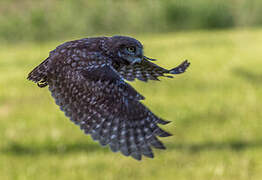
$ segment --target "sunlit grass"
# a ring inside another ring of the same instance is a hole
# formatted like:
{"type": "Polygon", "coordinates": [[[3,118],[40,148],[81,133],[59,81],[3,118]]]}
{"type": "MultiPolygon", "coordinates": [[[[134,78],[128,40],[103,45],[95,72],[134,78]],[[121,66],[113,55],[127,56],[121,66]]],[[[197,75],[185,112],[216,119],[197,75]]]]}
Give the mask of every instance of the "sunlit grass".
{"type": "Polygon", "coordinates": [[[261,45],[262,39],[262,30],[239,30],[237,31],[221,31],[169,34],[149,35],[137,37],[144,43],[147,56],[158,59],[157,63],[165,67],[171,68],[186,59],[190,61],[191,65],[187,72],[172,79],[164,79],[160,82],[145,83],[137,81],[131,84],[146,97],[145,104],[158,115],[174,122],[162,127],[175,135],[161,140],[167,145],[167,151],[155,151],[155,160],[145,158],[140,162],[123,156],[118,153],[113,153],[107,148],[103,148],[86,135],[76,126],[68,120],[54,103],[47,88],[41,89],[32,83],[26,80],[27,73],[48,56],[48,52],[61,42],[55,42],[43,44],[24,44],[0,46],[0,168],[0,179],[161,179],[216,179],[231,180],[262,179],[262,125],[261,121],[262,115],[262,75],[261,71],[262,63],[261,45]]]}

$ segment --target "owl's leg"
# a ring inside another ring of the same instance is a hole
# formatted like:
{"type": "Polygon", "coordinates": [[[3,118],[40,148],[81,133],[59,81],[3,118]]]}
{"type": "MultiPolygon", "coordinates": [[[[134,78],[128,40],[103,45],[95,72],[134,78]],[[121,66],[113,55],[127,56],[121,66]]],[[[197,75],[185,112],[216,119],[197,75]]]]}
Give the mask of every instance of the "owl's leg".
{"type": "Polygon", "coordinates": [[[191,64],[186,60],[183,62],[178,66],[170,70],[169,71],[170,74],[177,74],[184,73],[189,66],[191,64]]]}

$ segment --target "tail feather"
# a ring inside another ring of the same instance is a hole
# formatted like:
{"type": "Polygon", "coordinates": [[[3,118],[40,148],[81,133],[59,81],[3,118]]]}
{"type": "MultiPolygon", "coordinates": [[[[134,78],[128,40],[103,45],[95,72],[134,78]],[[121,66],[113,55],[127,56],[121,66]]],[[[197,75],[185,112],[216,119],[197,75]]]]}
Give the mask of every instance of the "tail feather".
{"type": "Polygon", "coordinates": [[[28,75],[27,79],[32,81],[36,83],[37,83],[38,86],[42,88],[43,87],[44,87],[48,85],[47,80],[47,74],[49,69],[48,64],[48,60],[49,60],[48,58],[44,61],[30,72],[28,75]]]}

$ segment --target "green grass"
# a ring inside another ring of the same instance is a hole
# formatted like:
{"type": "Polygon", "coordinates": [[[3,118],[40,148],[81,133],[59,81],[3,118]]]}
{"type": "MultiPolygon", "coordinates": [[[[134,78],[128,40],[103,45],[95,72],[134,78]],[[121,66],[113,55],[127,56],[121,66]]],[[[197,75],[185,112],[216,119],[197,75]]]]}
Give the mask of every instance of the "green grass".
{"type": "Polygon", "coordinates": [[[48,56],[48,52],[61,42],[56,42],[41,44],[27,43],[14,45],[10,44],[2,44],[0,48],[0,179],[97,179],[168,179],[233,180],[262,179],[262,173],[262,110],[262,75],[261,71],[262,61],[261,47],[262,37],[262,30],[247,30],[200,32],[169,34],[154,34],[136,37],[145,44],[145,53],[150,57],[160,59],[157,63],[165,67],[170,68],[187,58],[192,64],[187,72],[172,79],[164,79],[160,82],[145,83],[136,81],[133,85],[146,97],[145,103],[158,115],[174,122],[162,127],[175,135],[171,137],[162,139],[167,147],[166,151],[156,151],[154,160],[145,158],[140,162],[110,151],[109,148],[103,148],[86,135],[76,126],[67,119],[55,104],[47,89],[41,89],[31,82],[26,80],[27,73],[48,56]]]}
{"type": "Polygon", "coordinates": [[[96,34],[119,33],[145,33],[168,32],[197,29],[221,29],[237,27],[253,27],[262,26],[262,0],[211,0],[137,0],[133,1],[129,0],[66,0],[47,0],[43,1],[29,0],[0,0],[0,41],[10,41],[15,42],[28,41],[47,42],[54,39],[62,39],[66,37],[74,35],[79,36],[88,36],[96,34]]]}

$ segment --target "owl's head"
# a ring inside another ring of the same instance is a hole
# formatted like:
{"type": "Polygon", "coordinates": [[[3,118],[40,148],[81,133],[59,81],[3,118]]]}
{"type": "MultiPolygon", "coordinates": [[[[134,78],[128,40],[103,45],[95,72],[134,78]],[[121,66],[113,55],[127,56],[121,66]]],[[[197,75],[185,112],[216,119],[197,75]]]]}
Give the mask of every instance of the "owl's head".
{"type": "Polygon", "coordinates": [[[144,56],[143,53],[143,47],[141,43],[137,40],[133,38],[125,36],[114,36],[112,37],[111,38],[111,48],[109,49],[112,49],[114,56],[118,57],[118,58],[123,60],[131,64],[137,63],[141,62],[144,56]]]}

